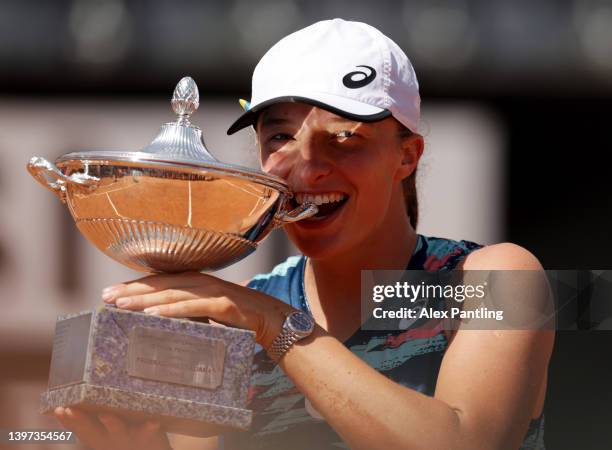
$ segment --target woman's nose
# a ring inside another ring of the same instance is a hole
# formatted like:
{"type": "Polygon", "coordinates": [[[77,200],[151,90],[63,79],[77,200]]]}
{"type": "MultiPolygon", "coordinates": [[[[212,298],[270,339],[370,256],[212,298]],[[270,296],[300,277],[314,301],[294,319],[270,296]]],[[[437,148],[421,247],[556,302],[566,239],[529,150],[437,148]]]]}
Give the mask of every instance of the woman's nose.
{"type": "Polygon", "coordinates": [[[292,181],[307,185],[313,185],[327,177],[331,172],[331,166],[327,161],[314,157],[299,157],[293,167],[291,173],[292,181]]]}
{"type": "Polygon", "coordinates": [[[314,184],[329,175],[332,170],[332,165],[327,156],[325,146],[318,143],[313,139],[302,139],[299,145],[288,151],[279,152],[270,156],[264,163],[264,170],[275,175],[290,181],[292,185],[314,184]]]}
{"type": "Polygon", "coordinates": [[[300,148],[298,156],[297,154],[292,169],[292,173],[294,180],[306,184],[314,184],[328,176],[331,172],[332,166],[327,156],[327,152],[324,145],[315,137],[308,139],[304,139],[300,148]]]}

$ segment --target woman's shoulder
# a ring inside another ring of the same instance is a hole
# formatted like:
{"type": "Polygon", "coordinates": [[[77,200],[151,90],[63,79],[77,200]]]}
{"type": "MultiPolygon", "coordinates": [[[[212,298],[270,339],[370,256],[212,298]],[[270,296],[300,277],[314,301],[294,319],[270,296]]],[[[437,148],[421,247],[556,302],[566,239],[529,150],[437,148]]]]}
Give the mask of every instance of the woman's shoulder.
{"type": "Polygon", "coordinates": [[[468,255],[462,265],[462,270],[542,270],[542,266],[539,260],[530,251],[519,245],[509,242],[505,242],[483,246],[468,255]]]}

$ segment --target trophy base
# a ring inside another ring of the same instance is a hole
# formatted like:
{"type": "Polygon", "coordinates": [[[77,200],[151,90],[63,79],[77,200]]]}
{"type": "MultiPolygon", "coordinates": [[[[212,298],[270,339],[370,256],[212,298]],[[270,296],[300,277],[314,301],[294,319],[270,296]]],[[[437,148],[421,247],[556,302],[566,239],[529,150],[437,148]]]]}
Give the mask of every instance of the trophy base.
{"type": "Polygon", "coordinates": [[[91,311],[60,317],[57,322],[47,391],[41,396],[41,413],[50,413],[59,406],[73,406],[92,411],[112,411],[126,420],[139,421],[150,419],[160,420],[167,431],[195,436],[205,436],[219,433],[227,429],[243,430],[249,428],[252,418],[252,411],[246,409],[249,383],[255,345],[254,332],[185,320],[147,315],[106,306],[91,311]]]}
{"type": "Polygon", "coordinates": [[[160,421],[162,428],[167,432],[200,437],[204,437],[221,434],[230,430],[246,430],[250,426],[252,418],[252,411],[250,410],[178,399],[170,397],[132,392],[114,388],[81,383],[44,392],[41,396],[41,414],[52,414],[55,408],[74,406],[88,412],[109,412],[117,415],[128,422],[140,422],[153,419],[160,421]]]}

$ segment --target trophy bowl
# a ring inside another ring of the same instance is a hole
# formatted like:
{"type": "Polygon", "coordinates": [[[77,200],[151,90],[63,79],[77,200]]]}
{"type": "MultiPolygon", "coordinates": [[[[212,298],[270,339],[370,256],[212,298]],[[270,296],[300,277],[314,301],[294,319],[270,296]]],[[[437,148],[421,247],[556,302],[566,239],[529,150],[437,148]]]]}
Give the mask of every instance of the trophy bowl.
{"type": "MultiPolygon", "coordinates": [[[[282,179],[260,171],[219,162],[206,149],[201,131],[188,120],[199,104],[198,88],[191,78],[185,77],[177,84],[171,104],[178,117],[176,121],[165,124],[153,142],[139,151],[87,151],[65,154],[52,163],[40,157],[32,157],[26,168],[38,182],[55,193],[67,206],[80,232],[102,252],[124,265],[141,272],[174,272],[216,270],[244,258],[276,227],[317,214],[317,205],[291,203],[292,194],[282,179]]],[[[252,420],[252,411],[247,408],[249,383],[255,346],[255,332],[191,320],[149,316],[141,312],[123,310],[107,305],[94,310],[59,317],[56,324],[48,387],[41,397],[41,413],[50,414],[58,406],[76,406],[91,411],[113,411],[127,420],[159,419],[167,431],[198,436],[218,434],[224,429],[248,429],[252,420]]]]}
{"type": "Polygon", "coordinates": [[[218,161],[206,149],[201,131],[188,120],[200,103],[196,83],[186,76],[177,84],[171,104],[178,117],[178,121],[165,124],[153,142],[141,150],[132,152],[102,150],[70,153],[59,157],[54,164],[40,157],[33,157],[26,167],[36,180],[57,194],[67,206],[80,232],[102,252],[124,265],[141,272],[174,272],[216,270],[236,262],[252,253],[273,228],[314,215],[318,211],[315,204],[291,205],[292,194],[283,180],[263,172],[218,161]]]}

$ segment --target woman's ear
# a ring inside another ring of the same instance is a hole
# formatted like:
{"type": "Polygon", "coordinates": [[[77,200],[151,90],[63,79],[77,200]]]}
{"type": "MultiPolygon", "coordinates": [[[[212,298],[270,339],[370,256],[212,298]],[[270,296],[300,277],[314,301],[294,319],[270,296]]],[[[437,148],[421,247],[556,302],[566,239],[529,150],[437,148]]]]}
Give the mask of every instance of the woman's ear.
{"type": "Polygon", "coordinates": [[[422,136],[416,133],[412,133],[406,136],[403,135],[399,137],[400,141],[401,164],[397,172],[397,176],[399,180],[403,180],[412,174],[416,169],[424,150],[424,141],[422,136]]]}

